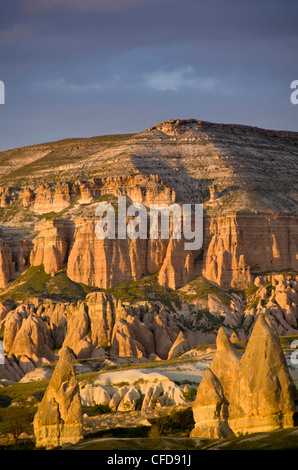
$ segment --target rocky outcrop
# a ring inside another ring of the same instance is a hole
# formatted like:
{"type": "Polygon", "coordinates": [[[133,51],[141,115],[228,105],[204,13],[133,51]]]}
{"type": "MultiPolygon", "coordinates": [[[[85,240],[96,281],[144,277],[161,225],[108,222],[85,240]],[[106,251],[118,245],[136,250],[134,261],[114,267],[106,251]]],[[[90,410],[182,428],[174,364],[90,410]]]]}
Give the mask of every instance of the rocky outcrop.
{"type": "Polygon", "coordinates": [[[43,214],[49,212],[59,212],[65,209],[74,201],[77,196],[78,191],[77,186],[72,184],[68,182],[58,182],[57,184],[53,184],[47,183],[38,186],[35,193],[35,198],[32,194],[31,199],[34,199],[34,210],[36,213],[43,214]]]}
{"type": "Polygon", "coordinates": [[[294,395],[295,390],[278,337],[275,331],[266,321],[264,317],[260,316],[256,323],[244,354],[239,363],[239,368],[229,408],[229,423],[235,434],[257,432],[261,432],[290,427],[294,425],[293,417],[295,412],[294,395]]]}
{"type": "Polygon", "coordinates": [[[176,331],[172,331],[167,324],[167,320],[159,315],[156,315],[153,322],[153,331],[156,350],[156,355],[162,359],[167,359],[170,350],[177,336],[176,331]]]}
{"type": "Polygon", "coordinates": [[[132,317],[130,314],[124,319],[119,319],[116,323],[113,332],[111,352],[110,350],[111,356],[128,357],[132,356],[135,357],[148,357],[155,352],[155,347],[153,335],[149,328],[136,317],[132,317]]]}
{"type": "Polygon", "coordinates": [[[33,242],[33,248],[30,255],[30,265],[35,266],[44,265],[45,272],[48,274],[54,274],[58,271],[65,265],[71,240],[71,226],[68,222],[61,219],[55,219],[46,222],[37,227],[39,233],[33,242]]]}
{"type": "Polygon", "coordinates": [[[210,438],[211,439],[232,437],[233,433],[228,424],[228,407],[229,403],[226,398],[221,384],[220,382],[211,369],[207,369],[199,386],[197,396],[193,410],[194,419],[196,424],[194,429],[191,432],[190,437],[210,438]]]}
{"type": "Polygon", "coordinates": [[[298,249],[297,241],[298,225],[298,215],[280,213],[275,215],[264,213],[245,213],[237,212],[213,217],[205,223],[204,249],[206,253],[203,265],[203,276],[224,288],[244,289],[253,283],[253,273],[279,271],[290,268],[298,271],[298,260],[296,256],[298,249]]]}
{"type": "MultiPolygon", "coordinates": [[[[296,390],[290,375],[282,349],[277,334],[263,316],[259,316],[254,327],[244,354],[240,359],[233,346],[222,329],[220,330],[217,343],[218,349],[215,354],[206,380],[201,382],[197,394],[197,399],[194,406],[194,414],[196,425],[193,435],[200,437],[207,436],[205,426],[201,427],[201,416],[206,417],[206,425],[208,429],[208,421],[212,416],[212,409],[225,409],[225,419],[235,435],[247,433],[271,431],[282,428],[292,427],[294,423],[295,404],[294,397],[296,390]],[[218,397],[208,401],[209,392],[211,397],[218,397]]],[[[216,423],[211,420],[210,427],[210,436],[214,431],[214,426],[218,421],[218,414],[216,414],[216,423]]]]}
{"type": "Polygon", "coordinates": [[[116,240],[108,239],[100,240],[96,235],[95,230],[96,220],[89,220],[87,221],[76,221],[76,225],[74,237],[74,242],[69,255],[67,266],[67,273],[70,278],[76,282],[82,282],[88,285],[96,286],[104,288],[109,288],[122,283],[134,281],[141,278],[146,273],[146,247],[147,241],[139,239],[133,240],[127,238],[123,240],[116,240]]]}
{"type": "Polygon", "coordinates": [[[160,373],[139,370],[125,371],[125,385],[120,384],[123,374],[115,373],[111,375],[108,373],[107,378],[104,373],[99,375],[91,382],[80,382],[80,391],[82,404],[89,406],[97,404],[108,404],[113,411],[131,411],[137,409],[147,410],[161,407],[185,404],[186,400],[183,394],[183,390],[184,386],[179,386],[175,383],[160,373]]]}
{"type": "MultiPolygon", "coordinates": [[[[99,240],[96,235],[97,220],[91,217],[84,219],[76,219],[73,225],[62,220],[49,221],[37,228],[39,234],[33,241],[34,245],[30,257],[31,265],[44,264],[46,273],[54,273],[67,263],[67,275],[73,280],[92,286],[108,288],[127,282],[138,280],[146,273],[155,273],[159,270],[158,279],[160,284],[174,289],[184,286],[195,277],[202,267],[204,277],[226,289],[244,289],[253,283],[255,273],[267,271],[279,271],[290,268],[298,270],[298,262],[296,258],[298,222],[297,216],[288,214],[250,213],[236,212],[204,218],[204,257],[202,261],[198,252],[184,249],[185,240],[150,240],[149,231],[145,240],[118,239],[116,229],[116,239],[99,240]],[[250,246],[257,246],[256,250],[251,250],[250,246]],[[118,259],[117,270],[115,263],[118,259]]],[[[10,269],[11,262],[8,251],[3,260],[3,286],[7,283],[11,273],[6,271],[10,269]]]]}
{"type": "Polygon", "coordinates": [[[6,358],[8,357],[4,357],[4,363],[0,364],[0,385],[5,387],[20,381],[25,374],[25,372],[24,372],[21,364],[16,362],[12,357],[6,358]]]}
{"type": "Polygon", "coordinates": [[[108,346],[112,345],[112,340],[113,330],[116,320],[126,317],[127,313],[122,304],[117,298],[109,294],[101,292],[92,292],[86,298],[86,302],[88,309],[88,315],[90,320],[91,336],[92,343],[95,347],[99,347],[103,345],[108,346]]]}
{"type": "Polygon", "coordinates": [[[56,358],[52,350],[52,345],[49,326],[44,322],[36,314],[30,314],[27,318],[23,320],[22,324],[15,337],[11,347],[9,350],[9,354],[19,358],[26,356],[31,359],[37,364],[55,361],[56,358]]]}
{"type": "Polygon", "coordinates": [[[294,335],[297,333],[298,303],[298,277],[293,273],[274,273],[255,277],[254,284],[250,287],[251,292],[247,296],[244,325],[246,328],[253,324],[255,316],[264,315],[269,318],[271,323],[277,331],[279,335],[294,335]]]}
{"type": "Polygon", "coordinates": [[[240,360],[240,355],[235,348],[226,334],[223,328],[221,327],[218,332],[216,340],[216,346],[217,348],[212,360],[211,369],[216,376],[220,382],[222,386],[224,391],[225,397],[230,404],[233,396],[235,384],[237,380],[239,364],[240,360]]]}
{"type": "Polygon", "coordinates": [[[190,350],[191,348],[187,339],[183,333],[181,330],[178,336],[172,346],[168,354],[168,359],[175,358],[180,356],[190,350]]]}
{"type": "Polygon", "coordinates": [[[90,323],[86,307],[84,303],[82,303],[76,308],[75,308],[71,315],[68,316],[67,321],[67,331],[62,347],[67,347],[71,349],[75,354],[78,358],[82,358],[91,357],[92,352],[94,348],[91,340],[88,336],[88,332],[90,327],[90,323]]]}
{"type": "Polygon", "coordinates": [[[83,437],[82,430],[82,418],[81,405],[78,382],[75,377],[70,350],[67,348],[63,348],[47,389],[43,398],[35,415],[33,423],[36,440],[36,446],[39,447],[51,448],[76,443],[83,437]]]}
{"type": "Polygon", "coordinates": [[[161,268],[158,277],[159,282],[161,285],[170,287],[174,289],[184,286],[194,278],[194,255],[192,251],[186,250],[184,246],[185,240],[174,240],[170,238],[167,248],[166,254],[161,268]]]}
{"type": "Polygon", "coordinates": [[[0,286],[1,288],[6,286],[7,284],[11,279],[12,275],[14,272],[14,268],[11,250],[10,249],[8,245],[0,238],[0,286]]]}

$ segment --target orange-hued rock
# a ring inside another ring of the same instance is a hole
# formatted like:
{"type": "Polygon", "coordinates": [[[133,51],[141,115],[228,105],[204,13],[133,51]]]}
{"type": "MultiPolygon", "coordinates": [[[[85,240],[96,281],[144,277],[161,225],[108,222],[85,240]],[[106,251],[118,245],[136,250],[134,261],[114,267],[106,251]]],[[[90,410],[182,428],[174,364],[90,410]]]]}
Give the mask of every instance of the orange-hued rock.
{"type": "Polygon", "coordinates": [[[52,350],[52,343],[50,335],[50,330],[47,324],[35,314],[30,314],[27,318],[23,320],[22,324],[15,337],[9,353],[17,358],[24,356],[35,359],[39,362],[39,359],[44,359],[49,362],[55,361],[56,357],[52,350]]]}
{"type": "Polygon", "coordinates": [[[62,347],[68,347],[74,352],[77,357],[82,358],[91,357],[94,348],[88,334],[90,323],[85,303],[80,303],[76,309],[75,307],[69,316],[68,314],[67,321],[67,331],[62,347]]]}
{"type": "Polygon", "coordinates": [[[76,226],[74,236],[74,241],[68,258],[67,269],[67,273],[71,280],[93,286],[105,288],[109,288],[122,283],[134,281],[141,278],[146,272],[146,252],[147,240],[138,239],[134,240],[128,238],[121,240],[106,239],[102,240],[97,237],[95,231],[96,221],[93,219],[76,221],[76,226]]]}
{"type": "Polygon", "coordinates": [[[175,240],[171,238],[169,242],[164,260],[158,276],[159,283],[164,286],[170,287],[174,289],[184,286],[193,278],[193,272],[194,256],[191,250],[186,251],[184,246],[185,240],[175,240]]]}
{"type": "Polygon", "coordinates": [[[61,352],[59,360],[55,368],[47,389],[43,398],[34,417],[33,424],[37,447],[44,447],[48,449],[68,444],[74,444],[83,438],[82,413],[79,386],[75,376],[70,350],[64,347],[61,352]]]}
{"type": "Polygon", "coordinates": [[[191,432],[190,437],[194,437],[214,439],[219,438],[227,438],[233,435],[233,433],[228,423],[228,406],[229,404],[224,394],[223,387],[218,379],[211,369],[207,369],[198,388],[196,400],[193,408],[193,412],[195,423],[195,427],[191,432]]]}
{"type": "Polygon", "coordinates": [[[15,311],[12,311],[6,316],[5,323],[4,335],[3,340],[5,349],[8,353],[11,350],[13,343],[17,333],[20,329],[21,328],[24,316],[19,313],[15,311]]]}
{"type": "Polygon", "coordinates": [[[103,345],[110,346],[112,342],[113,329],[116,321],[121,318],[126,318],[127,314],[123,306],[119,300],[111,295],[101,292],[89,293],[86,299],[86,304],[88,308],[88,315],[90,320],[91,336],[92,343],[94,347],[100,347],[103,345]]]}
{"type": "Polygon", "coordinates": [[[145,325],[136,317],[129,315],[124,319],[119,319],[116,323],[113,332],[111,355],[123,357],[149,357],[149,355],[154,353],[155,348],[153,335],[146,325],[145,325]]]}
{"type": "Polygon", "coordinates": [[[0,237],[0,288],[5,287],[11,278],[13,273],[14,273],[14,267],[11,250],[7,244],[3,242],[3,241],[0,237]]]}
{"type": "Polygon", "coordinates": [[[22,197],[22,203],[24,207],[28,207],[34,200],[35,196],[33,189],[29,187],[25,187],[23,190],[22,197]]]}
{"type": "Polygon", "coordinates": [[[235,383],[237,379],[238,370],[240,359],[240,354],[236,350],[234,346],[226,334],[222,326],[218,331],[216,342],[216,346],[217,348],[212,360],[210,368],[222,384],[226,398],[229,403],[234,392],[235,383]]]}
{"type": "MultiPolygon", "coordinates": [[[[197,392],[197,397],[193,410],[196,425],[192,433],[192,437],[211,437],[214,433],[214,428],[218,422],[218,418],[223,416],[219,412],[225,404],[224,419],[235,435],[258,432],[265,432],[294,426],[295,402],[297,391],[289,372],[285,357],[276,332],[263,316],[259,316],[256,322],[245,351],[241,359],[222,328],[218,333],[217,342],[217,349],[210,368],[206,371],[197,392]]],[[[228,437],[224,435],[220,437],[228,437]]]]}
{"type": "Polygon", "coordinates": [[[59,212],[67,208],[74,200],[76,196],[76,192],[70,183],[66,182],[60,182],[56,184],[50,184],[48,183],[38,186],[34,202],[34,210],[36,213],[59,212]]]}
{"type": "Polygon", "coordinates": [[[181,330],[178,336],[172,346],[168,354],[168,359],[178,357],[191,349],[191,348],[187,339],[181,330]]]}
{"type": "Polygon", "coordinates": [[[178,335],[175,330],[174,332],[167,324],[167,321],[159,315],[156,315],[153,322],[153,330],[155,345],[156,354],[162,359],[167,359],[169,352],[175,341],[178,335]]]}
{"type": "Polygon", "coordinates": [[[239,363],[238,373],[234,385],[234,390],[230,400],[229,413],[229,423],[235,434],[239,434],[255,432],[264,432],[282,428],[293,427],[294,423],[295,404],[294,399],[295,387],[289,372],[285,357],[275,330],[271,327],[263,316],[259,316],[254,327],[244,354],[239,363]]]}
{"type": "Polygon", "coordinates": [[[206,220],[205,229],[204,245],[206,254],[203,265],[203,276],[224,288],[244,289],[253,283],[253,273],[276,270],[278,271],[289,268],[298,270],[298,259],[297,255],[298,249],[298,216],[293,214],[245,213],[240,212],[211,217],[210,221],[206,220]]]}
{"type": "Polygon", "coordinates": [[[53,219],[38,226],[39,233],[33,241],[33,248],[30,255],[30,265],[35,266],[44,265],[45,272],[48,274],[53,274],[61,269],[65,264],[67,259],[68,251],[71,240],[71,228],[68,222],[61,219],[53,219]]]}

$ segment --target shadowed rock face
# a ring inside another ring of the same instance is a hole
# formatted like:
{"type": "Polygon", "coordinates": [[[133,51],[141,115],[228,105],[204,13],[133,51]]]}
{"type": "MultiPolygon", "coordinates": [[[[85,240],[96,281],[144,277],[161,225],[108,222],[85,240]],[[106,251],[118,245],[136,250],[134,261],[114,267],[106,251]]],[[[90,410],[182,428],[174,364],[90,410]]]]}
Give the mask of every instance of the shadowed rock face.
{"type": "Polygon", "coordinates": [[[293,394],[294,387],[278,337],[275,331],[266,321],[264,317],[260,316],[255,325],[245,352],[239,364],[239,369],[229,409],[229,423],[235,433],[240,433],[260,431],[265,431],[294,426],[293,417],[295,410],[293,394]]]}
{"type": "Polygon", "coordinates": [[[207,369],[200,384],[194,407],[194,418],[196,425],[192,431],[190,437],[215,438],[226,438],[234,434],[232,433],[227,421],[228,415],[228,402],[224,395],[224,391],[220,382],[211,369],[207,369]]]}
{"type": "Polygon", "coordinates": [[[218,331],[216,342],[217,349],[214,355],[212,360],[211,369],[221,383],[224,390],[225,396],[229,403],[231,401],[237,376],[240,358],[239,354],[224,331],[222,327],[218,331]]]}
{"type": "MultiPolygon", "coordinates": [[[[289,373],[285,358],[275,330],[269,325],[264,317],[260,316],[255,325],[244,354],[240,360],[233,346],[222,329],[219,331],[217,341],[218,349],[215,354],[210,369],[218,382],[215,387],[215,379],[211,380],[209,371],[205,381],[198,387],[197,398],[194,407],[194,415],[196,423],[195,437],[205,437],[208,432],[200,427],[200,421],[205,409],[214,408],[214,389],[219,390],[219,383],[222,388],[222,394],[219,402],[221,407],[225,403],[227,412],[225,416],[229,426],[235,434],[270,431],[281,428],[292,427],[294,423],[293,419],[295,411],[294,396],[295,388],[289,373]],[[210,401],[207,400],[210,392],[210,401]]],[[[210,436],[214,431],[214,423],[210,420],[210,436]]],[[[218,422],[218,414],[215,421],[218,422]]]]}
{"type": "Polygon", "coordinates": [[[60,357],[44,396],[35,415],[33,424],[37,447],[43,447],[50,448],[78,442],[82,437],[82,420],[81,405],[78,382],[76,380],[72,362],[70,350],[64,347],[61,351],[60,357]]]}
{"type": "Polygon", "coordinates": [[[36,361],[44,359],[48,362],[56,361],[56,357],[52,350],[52,344],[49,327],[41,318],[34,314],[30,314],[23,322],[15,337],[9,352],[11,356],[13,355],[17,358],[24,356],[37,359],[36,361]]]}
{"type": "Polygon", "coordinates": [[[168,355],[168,359],[178,357],[182,354],[190,350],[191,348],[187,339],[181,330],[178,336],[172,346],[170,350],[168,355]]]}

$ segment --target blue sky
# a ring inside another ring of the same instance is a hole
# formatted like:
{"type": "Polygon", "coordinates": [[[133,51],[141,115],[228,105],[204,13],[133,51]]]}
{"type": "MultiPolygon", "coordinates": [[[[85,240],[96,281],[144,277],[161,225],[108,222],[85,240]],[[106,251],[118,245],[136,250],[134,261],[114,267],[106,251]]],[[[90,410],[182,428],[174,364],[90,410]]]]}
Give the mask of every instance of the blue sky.
{"type": "Polygon", "coordinates": [[[260,0],[242,1],[236,0],[100,0],[10,0],[1,2],[0,11],[0,79],[5,82],[6,104],[0,106],[0,150],[70,137],[84,137],[115,133],[138,132],[166,119],[191,118],[208,121],[245,124],[272,129],[298,130],[298,107],[290,103],[291,81],[298,79],[298,4],[296,0],[260,0]]]}

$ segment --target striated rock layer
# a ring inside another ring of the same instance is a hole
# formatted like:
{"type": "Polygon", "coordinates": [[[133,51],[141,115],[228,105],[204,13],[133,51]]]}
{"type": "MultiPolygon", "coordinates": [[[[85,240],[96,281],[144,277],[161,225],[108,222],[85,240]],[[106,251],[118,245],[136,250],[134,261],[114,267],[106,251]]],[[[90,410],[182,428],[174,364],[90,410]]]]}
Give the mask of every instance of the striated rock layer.
{"type": "Polygon", "coordinates": [[[203,263],[203,276],[224,288],[244,289],[253,283],[254,274],[261,272],[279,271],[291,268],[298,271],[298,217],[294,214],[242,213],[241,212],[215,216],[210,219],[210,223],[205,231],[204,245],[206,252],[203,263]]]}

